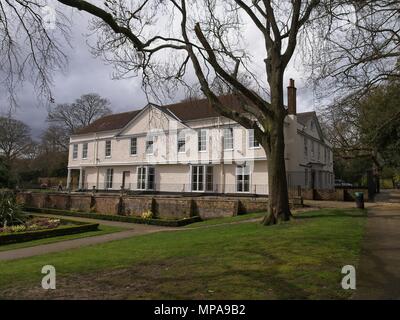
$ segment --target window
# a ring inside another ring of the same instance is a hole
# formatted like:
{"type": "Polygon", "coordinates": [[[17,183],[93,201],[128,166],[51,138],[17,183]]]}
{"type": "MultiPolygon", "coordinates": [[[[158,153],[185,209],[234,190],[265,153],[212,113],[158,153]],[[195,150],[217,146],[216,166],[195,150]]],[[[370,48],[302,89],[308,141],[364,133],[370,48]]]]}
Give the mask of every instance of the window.
{"type": "Polygon", "coordinates": [[[308,188],[309,184],[309,176],[308,169],[305,169],[305,188],[308,188]]]}
{"type": "Polygon", "coordinates": [[[135,137],[133,138],[131,138],[130,143],[130,155],[137,155],[137,138],[135,137]]]}
{"type": "Polygon", "coordinates": [[[311,125],[310,126],[312,131],[314,131],[315,125],[313,120],[311,120],[311,125]]]}
{"type": "Polygon", "coordinates": [[[250,169],[248,166],[244,165],[245,166],[240,166],[236,167],[236,180],[237,192],[249,192],[250,190],[250,169]]]}
{"type": "Polygon", "coordinates": [[[154,138],[153,136],[149,136],[148,138],[147,136],[146,143],[146,154],[153,154],[154,150],[154,138]]]}
{"type": "Polygon", "coordinates": [[[107,157],[111,157],[111,140],[107,140],[105,143],[105,156],[107,157]]]}
{"type": "Polygon", "coordinates": [[[181,131],[178,134],[177,141],[177,145],[178,151],[179,153],[183,153],[185,152],[186,138],[185,132],[181,131]]]}
{"type": "Polygon", "coordinates": [[[192,191],[204,191],[204,166],[193,166],[192,169],[192,191]]]}
{"type": "Polygon", "coordinates": [[[106,189],[112,189],[113,187],[113,169],[107,169],[106,176],[106,189]]]}
{"type": "Polygon", "coordinates": [[[140,190],[154,190],[155,186],[155,168],[153,167],[139,167],[137,173],[137,189],[140,190]]]}
{"type": "Polygon", "coordinates": [[[308,141],[306,137],[304,137],[304,154],[307,159],[308,156],[308,141]]]}
{"type": "Polygon", "coordinates": [[[317,145],[318,156],[318,160],[322,159],[321,158],[321,149],[320,151],[321,147],[319,143],[317,145]]]}
{"type": "Polygon", "coordinates": [[[82,159],[87,159],[88,155],[88,143],[84,143],[83,145],[82,152],[82,159]]]}
{"type": "Polygon", "coordinates": [[[196,191],[200,192],[207,191],[213,191],[213,167],[211,166],[206,166],[200,165],[202,166],[192,166],[192,191],[196,191]]]}
{"type": "Polygon", "coordinates": [[[233,150],[233,132],[233,128],[228,128],[224,129],[224,150],[233,150]]]}
{"type": "Polygon", "coordinates": [[[312,141],[311,144],[311,155],[314,160],[315,155],[314,148],[314,141],[312,141]]]}
{"type": "Polygon", "coordinates": [[[78,144],[74,144],[73,147],[73,158],[74,160],[78,158],[78,144]]]}
{"type": "Polygon", "coordinates": [[[254,130],[250,129],[252,130],[248,130],[249,140],[249,148],[258,148],[260,146],[259,142],[255,139],[254,132],[254,130]]]}
{"type": "Polygon", "coordinates": [[[207,172],[206,177],[206,191],[213,191],[213,167],[211,166],[207,166],[206,169],[207,172]]]}
{"type": "Polygon", "coordinates": [[[198,151],[206,151],[207,147],[207,131],[203,129],[202,129],[198,131],[198,151]]]}
{"type": "Polygon", "coordinates": [[[324,159],[325,159],[324,163],[327,164],[328,162],[328,150],[325,146],[324,151],[324,159]]]}

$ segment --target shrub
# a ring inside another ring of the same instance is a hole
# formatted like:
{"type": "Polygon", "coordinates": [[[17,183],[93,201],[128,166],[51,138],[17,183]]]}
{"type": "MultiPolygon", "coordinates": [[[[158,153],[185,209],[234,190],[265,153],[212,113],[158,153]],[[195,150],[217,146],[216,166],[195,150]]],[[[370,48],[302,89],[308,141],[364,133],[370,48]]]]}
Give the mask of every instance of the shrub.
{"type": "Polygon", "coordinates": [[[4,228],[17,224],[23,223],[22,214],[22,208],[16,201],[15,195],[10,192],[0,192],[0,225],[4,228]]]}
{"type": "Polygon", "coordinates": [[[144,211],[141,216],[142,218],[146,220],[148,219],[152,219],[154,216],[153,212],[150,210],[146,210],[148,211],[144,211]]]}

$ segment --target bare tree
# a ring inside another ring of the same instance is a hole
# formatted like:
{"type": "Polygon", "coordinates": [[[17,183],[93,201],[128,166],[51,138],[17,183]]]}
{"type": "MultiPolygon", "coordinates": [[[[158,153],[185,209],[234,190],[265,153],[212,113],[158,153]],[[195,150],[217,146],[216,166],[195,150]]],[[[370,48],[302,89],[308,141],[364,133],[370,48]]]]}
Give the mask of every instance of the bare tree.
{"type": "Polygon", "coordinates": [[[0,117],[0,153],[4,158],[7,165],[11,167],[12,161],[21,156],[30,153],[31,151],[32,142],[30,134],[30,129],[27,125],[20,121],[12,118],[10,115],[6,117],[0,117]]]}
{"type": "MultiPolygon", "coordinates": [[[[59,135],[63,129],[66,131],[67,137],[79,129],[89,125],[94,121],[106,115],[111,114],[110,103],[107,99],[101,97],[97,94],[92,93],[86,94],[75,100],[75,102],[71,104],[59,104],[54,108],[50,108],[48,114],[47,121],[53,124],[52,129],[52,135],[54,139],[54,134],[59,135]]],[[[63,142],[59,139],[59,143],[63,142]]]]}
{"type": "Polygon", "coordinates": [[[266,224],[273,224],[291,219],[288,197],[284,153],[284,120],[287,114],[284,104],[284,87],[283,82],[285,70],[295,51],[299,34],[320,5],[321,0],[295,1],[199,0],[192,1],[180,0],[145,0],[134,2],[119,0],[106,0],[103,5],[98,6],[88,1],[78,0],[56,0],[59,2],[86,12],[95,17],[93,26],[99,36],[95,51],[105,59],[115,65],[118,75],[123,76],[142,75],[145,88],[151,91],[167,86],[171,88],[185,83],[185,75],[190,67],[193,70],[202,91],[217,112],[237,122],[246,128],[253,129],[257,140],[261,143],[268,157],[269,213],[264,222],[266,224]],[[243,112],[239,112],[221,103],[212,85],[216,78],[228,85],[243,102],[243,112]],[[255,28],[265,57],[258,66],[251,67],[252,58],[243,38],[245,25],[255,28]],[[238,77],[240,72],[246,73],[256,83],[263,85],[268,83],[270,94],[270,102],[246,86],[238,77]],[[254,70],[262,69],[261,75],[254,70]],[[258,79],[266,79],[259,83],[258,79]]]}
{"type": "Polygon", "coordinates": [[[312,43],[304,46],[306,55],[311,58],[310,65],[313,79],[319,91],[323,95],[331,97],[336,94],[341,97],[349,95],[361,97],[371,89],[388,80],[400,78],[400,0],[363,0],[359,1],[332,1],[330,7],[323,13],[310,23],[312,43]]]}
{"type": "Polygon", "coordinates": [[[52,100],[51,93],[52,75],[54,71],[63,69],[68,61],[63,49],[63,44],[68,44],[69,22],[63,12],[55,7],[51,7],[47,0],[0,0],[0,83],[5,90],[12,106],[17,105],[16,90],[24,81],[29,81],[34,85],[37,96],[43,100],[52,100]]]}

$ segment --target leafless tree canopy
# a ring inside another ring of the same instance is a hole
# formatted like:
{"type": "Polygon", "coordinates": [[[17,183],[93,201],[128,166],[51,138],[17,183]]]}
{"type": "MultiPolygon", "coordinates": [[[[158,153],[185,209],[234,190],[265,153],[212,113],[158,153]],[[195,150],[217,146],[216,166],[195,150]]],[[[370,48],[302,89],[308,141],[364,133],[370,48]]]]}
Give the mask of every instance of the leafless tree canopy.
{"type": "Polygon", "coordinates": [[[106,99],[99,96],[99,94],[92,93],[83,95],[70,104],[59,104],[53,108],[49,109],[47,121],[53,124],[51,136],[58,135],[63,128],[65,131],[65,135],[69,136],[77,130],[90,124],[101,117],[112,113],[110,107],[110,102],[106,99]]]}
{"type": "Polygon", "coordinates": [[[17,88],[25,81],[29,81],[34,85],[38,96],[47,99],[51,98],[51,88],[53,71],[61,70],[68,60],[61,45],[68,43],[68,21],[62,11],[50,7],[47,0],[0,0],[0,85],[5,89],[2,94],[8,96],[12,105],[16,105],[17,88]]]}
{"type": "Polygon", "coordinates": [[[29,153],[32,145],[32,141],[30,135],[30,129],[27,125],[20,121],[7,116],[8,117],[0,117],[0,156],[3,156],[7,164],[11,164],[11,161],[24,154],[29,153]]]}
{"type": "Polygon", "coordinates": [[[359,1],[332,1],[330,7],[325,9],[320,16],[310,22],[310,34],[303,38],[310,42],[301,44],[305,50],[306,56],[311,57],[310,66],[312,70],[312,75],[317,85],[327,96],[337,93],[341,96],[356,93],[361,96],[369,90],[382,82],[400,77],[400,0],[363,0],[359,1]]]}

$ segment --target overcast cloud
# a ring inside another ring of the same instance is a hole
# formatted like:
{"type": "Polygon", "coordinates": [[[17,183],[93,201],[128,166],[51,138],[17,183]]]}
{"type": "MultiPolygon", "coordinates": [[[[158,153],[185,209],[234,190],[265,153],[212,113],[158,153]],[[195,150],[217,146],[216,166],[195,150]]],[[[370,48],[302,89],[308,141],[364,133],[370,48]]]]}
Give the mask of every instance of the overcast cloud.
{"type": "MultiPolygon", "coordinates": [[[[112,80],[113,67],[105,64],[100,58],[94,58],[90,53],[84,34],[88,32],[87,27],[88,15],[74,12],[72,17],[74,23],[71,36],[72,49],[65,48],[69,59],[69,66],[64,74],[59,73],[54,76],[54,85],[52,90],[55,103],[67,103],[71,102],[83,94],[92,92],[97,93],[111,101],[111,106],[114,113],[142,108],[147,102],[145,94],[141,91],[141,79],[137,78],[126,80],[112,80]]],[[[47,110],[45,106],[38,104],[33,88],[29,83],[25,83],[18,95],[19,106],[15,111],[14,116],[29,125],[35,138],[39,138],[47,126],[46,120],[47,110]]],[[[298,112],[313,110],[316,106],[312,92],[306,85],[306,75],[294,68],[295,59],[286,73],[287,79],[292,76],[296,81],[298,89],[298,112]]],[[[263,49],[255,44],[260,40],[257,33],[250,31],[248,35],[250,41],[254,46],[254,55],[261,53],[263,49]]],[[[4,114],[8,109],[7,102],[4,96],[0,100],[0,111],[4,114]]],[[[183,98],[183,93],[178,93],[174,100],[177,102],[183,98]]],[[[172,101],[165,101],[166,104],[172,101]]]]}

